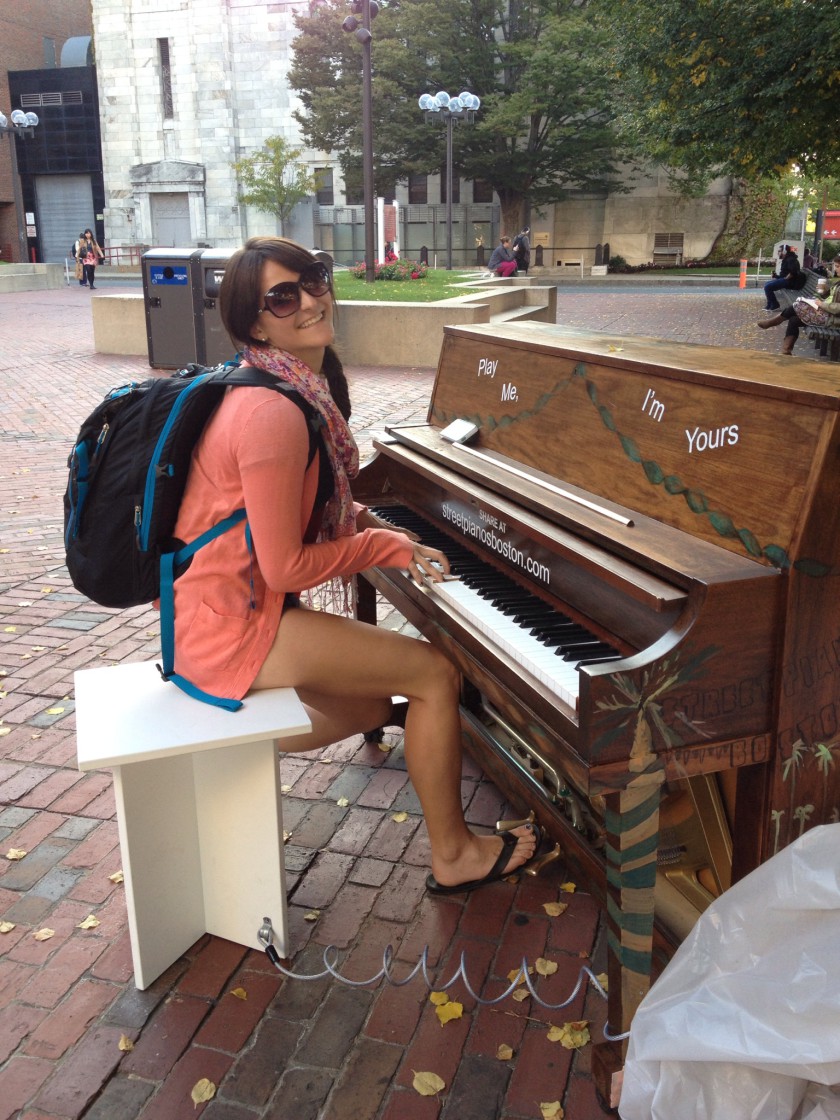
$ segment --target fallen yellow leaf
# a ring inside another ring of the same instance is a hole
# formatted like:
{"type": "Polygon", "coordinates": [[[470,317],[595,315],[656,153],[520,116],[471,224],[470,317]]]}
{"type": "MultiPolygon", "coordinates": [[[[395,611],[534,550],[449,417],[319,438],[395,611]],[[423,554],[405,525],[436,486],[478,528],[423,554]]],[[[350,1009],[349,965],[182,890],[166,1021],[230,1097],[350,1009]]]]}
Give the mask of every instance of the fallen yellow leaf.
{"type": "Polygon", "coordinates": [[[548,1032],[548,1040],[554,1042],[558,1040],[565,1049],[578,1049],[590,1042],[590,1034],[588,1028],[588,1021],[574,1021],[566,1023],[561,1027],[552,1026],[548,1032]]]}
{"type": "Polygon", "coordinates": [[[433,1096],[440,1092],[445,1086],[445,1082],[436,1074],[432,1072],[415,1072],[413,1080],[413,1087],[420,1095],[427,1096],[433,1096]]]}
{"type": "Polygon", "coordinates": [[[80,923],[78,923],[76,928],[86,930],[98,927],[101,923],[94,915],[90,915],[80,923]]]}
{"type": "Polygon", "coordinates": [[[33,933],[34,939],[38,941],[45,941],[52,938],[55,934],[55,931],[49,928],[45,927],[33,933]]]}
{"type": "Polygon", "coordinates": [[[385,753],[389,753],[392,749],[392,744],[383,741],[378,744],[378,748],[381,752],[385,753]]]}
{"type": "Polygon", "coordinates": [[[119,870],[108,877],[110,881],[116,884],[120,884],[124,882],[124,876],[123,871],[119,870]]]}
{"type": "Polygon", "coordinates": [[[450,1021],[460,1019],[463,1014],[463,1006],[460,1002],[454,1001],[449,1001],[444,1004],[437,1006],[435,1012],[442,1026],[450,1021]]]}
{"type": "Polygon", "coordinates": [[[307,912],[304,916],[304,920],[311,922],[317,921],[320,916],[320,910],[314,909],[307,912]]]}
{"type": "Polygon", "coordinates": [[[134,1042],[124,1034],[122,1034],[119,1040],[118,1046],[121,1051],[126,1052],[130,1052],[134,1047],[134,1042]]]}
{"type": "Polygon", "coordinates": [[[394,822],[399,823],[405,822],[408,818],[408,813],[404,811],[400,811],[392,814],[391,818],[394,822]]]}
{"type": "Polygon", "coordinates": [[[512,999],[517,1002],[524,1002],[528,998],[530,994],[528,990],[524,988],[518,988],[512,995],[512,999]]]}
{"type": "Polygon", "coordinates": [[[288,793],[291,791],[292,787],[290,784],[282,784],[281,787],[281,793],[288,793]]]}
{"type": "Polygon", "coordinates": [[[15,928],[15,923],[10,922],[5,920],[0,922],[0,934],[5,934],[10,932],[15,928]]]}
{"type": "Polygon", "coordinates": [[[52,715],[56,715],[61,714],[65,712],[65,707],[55,707],[46,710],[46,714],[52,715]]]}
{"type": "Polygon", "coordinates": [[[345,797],[340,797],[336,803],[338,807],[347,807],[349,804],[349,799],[345,797]]]}
{"type": "Polygon", "coordinates": [[[0,727],[0,737],[8,735],[12,732],[10,727],[0,727]]]}
{"type": "Polygon", "coordinates": [[[11,633],[17,633],[17,626],[4,626],[4,632],[11,633]]]}
{"type": "Polygon", "coordinates": [[[558,968],[558,964],[541,957],[536,960],[535,964],[536,972],[540,975],[546,977],[557,972],[558,968]]]}
{"type": "Polygon", "coordinates": [[[27,850],[12,848],[7,851],[5,858],[11,861],[15,861],[23,859],[27,854],[27,850]]]}
{"type": "MultiPolygon", "coordinates": [[[[524,983],[524,977],[522,968],[521,967],[515,970],[511,970],[508,974],[508,980],[512,982],[518,979],[518,983],[524,983]]],[[[529,974],[533,974],[533,966],[529,965],[527,970],[529,974]]]]}
{"type": "Polygon", "coordinates": [[[215,1084],[205,1078],[201,1078],[193,1087],[191,1093],[191,1097],[195,1105],[209,1101],[214,1097],[216,1090],[215,1084]]]}
{"type": "Polygon", "coordinates": [[[430,1002],[435,1005],[439,1006],[449,1002],[449,998],[447,992],[431,992],[429,998],[430,1002]]]}
{"type": "Polygon", "coordinates": [[[230,991],[230,993],[232,996],[243,1001],[247,1000],[247,993],[242,987],[238,987],[230,991]]]}
{"type": "Polygon", "coordinates": [[[510,1060],[513,1056],[514,1050],[508,1045],[503,1043],[498,1046],[496,1054],[496,1058],[503,1061],[510,1060]]]}
{"type": "Polygon", "coordinates": [[[608,975],[605,973],[601,973],[596,975],[596,979],[605,993],[609,991],[608,983],[608,975]]]}
{"type": "Polygon", "coordinates": [[[572,882],[565,882],[560,885],[560,890],[567,893],[574,893],[576,889],[576,885],[572,882]]]}
{"type": "Polygon", "coordinates": [[[568,909],[568,903],[556,902],[543,903],[543,908],[547,915],[551,917],[555,917],[560,915],[568,909]]]}
{"type": "Polygon", "coordinates": [[[540,1109],[543,1120],[563,1120],[565,1113],[559,1101],[545,1103],[540,1103],[540,1109]]]}

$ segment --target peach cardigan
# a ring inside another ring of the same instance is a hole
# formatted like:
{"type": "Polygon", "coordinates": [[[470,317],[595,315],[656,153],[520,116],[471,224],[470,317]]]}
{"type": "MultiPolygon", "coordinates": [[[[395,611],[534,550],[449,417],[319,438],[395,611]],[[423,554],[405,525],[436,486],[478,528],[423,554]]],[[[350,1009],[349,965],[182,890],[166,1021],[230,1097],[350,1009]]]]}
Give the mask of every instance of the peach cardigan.
{"type": "Polygon", "coordinates": [[[372,566],[408,567],[414,549],[405,535],[381,529],[367,529],[355,535],[318,543],[304,543],[303,537],[312,514],[318,479],[319,453],[307,469],[309,442],[305,417],[297,405],[269,389],[245,387],[229,390],[207,425],[195,449],[175,532],[180,540],[189,541],[244,504],[253,539],[253,552],[248,551],[243,522],[217,538],[196,553],[188,570],[175,581],[175,670],[209,693],[241,700],[250,688],[273,643],[281,617],[285,594],[312,588],[336,576],[354,574],[372,566]]]}

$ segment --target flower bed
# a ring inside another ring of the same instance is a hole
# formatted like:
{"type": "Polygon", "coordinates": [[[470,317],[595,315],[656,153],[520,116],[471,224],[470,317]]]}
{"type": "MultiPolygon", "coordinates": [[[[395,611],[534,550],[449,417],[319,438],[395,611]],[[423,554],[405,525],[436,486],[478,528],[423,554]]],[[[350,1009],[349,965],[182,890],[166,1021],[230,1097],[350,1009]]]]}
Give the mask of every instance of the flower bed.
{"type": "MultiPolygon", "coordinates": [[[[375,280],[401,281],[425,278],[428,266],[420,262],[399,259],[391,262],[374,262],[374,269],[375,280]]],[[[352,267],[351,272],[355,278],[364,280],[366,276],[366,266],[364,262],[360,262],[352,267]]]]}

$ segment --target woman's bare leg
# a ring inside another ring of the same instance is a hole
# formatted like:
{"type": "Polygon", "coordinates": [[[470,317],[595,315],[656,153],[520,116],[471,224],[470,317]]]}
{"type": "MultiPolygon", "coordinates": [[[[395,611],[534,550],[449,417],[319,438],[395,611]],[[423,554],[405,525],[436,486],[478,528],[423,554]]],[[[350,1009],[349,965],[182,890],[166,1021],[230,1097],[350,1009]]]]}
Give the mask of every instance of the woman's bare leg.
{"type": "MultiPolygon", "coordinates": [[[[291,749],[306,750],[382,723],[390,707],[390,697],[399,693],[410,700],[405,733],[405,749],[408,771],[423,809],[432,851],[432,872],[443,886],[482,878],[489,871],[501,850],[499,837],[474,835],[466,826],[460,801],[461,751],[458,709],[459,675],[449,661],[429,644],[346,618],[298,608],[285,612],[273,646],[255,682],[254,688],[294,686],[313,713],[313,732],[290,742],[291,749]]],[[[535,847],[534,832],[523,827],[506,869],[512,871],[530,858],[535,847]]]]}

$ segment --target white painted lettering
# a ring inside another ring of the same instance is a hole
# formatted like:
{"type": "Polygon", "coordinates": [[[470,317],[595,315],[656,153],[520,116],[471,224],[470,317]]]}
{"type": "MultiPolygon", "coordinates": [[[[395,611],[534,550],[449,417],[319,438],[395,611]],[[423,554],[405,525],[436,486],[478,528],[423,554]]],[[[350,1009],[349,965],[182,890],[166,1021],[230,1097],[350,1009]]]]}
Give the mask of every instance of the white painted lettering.
{"type": "Polygon", "coordinates": [[[501,401],[516,401],[518,398],[517,390],[516,386],[506,382],[502,387],[501,396],[501,401]]]}
{"type": "Polygon", "coordinates": [[[685,433],[688,443],[689,453],[720,449],[725,446],[735,446],[739,441],[739,430],[738,425],[725,425],[717,428],[705,430],[697,427],[692,431],[685,429],[685,433]]]}

